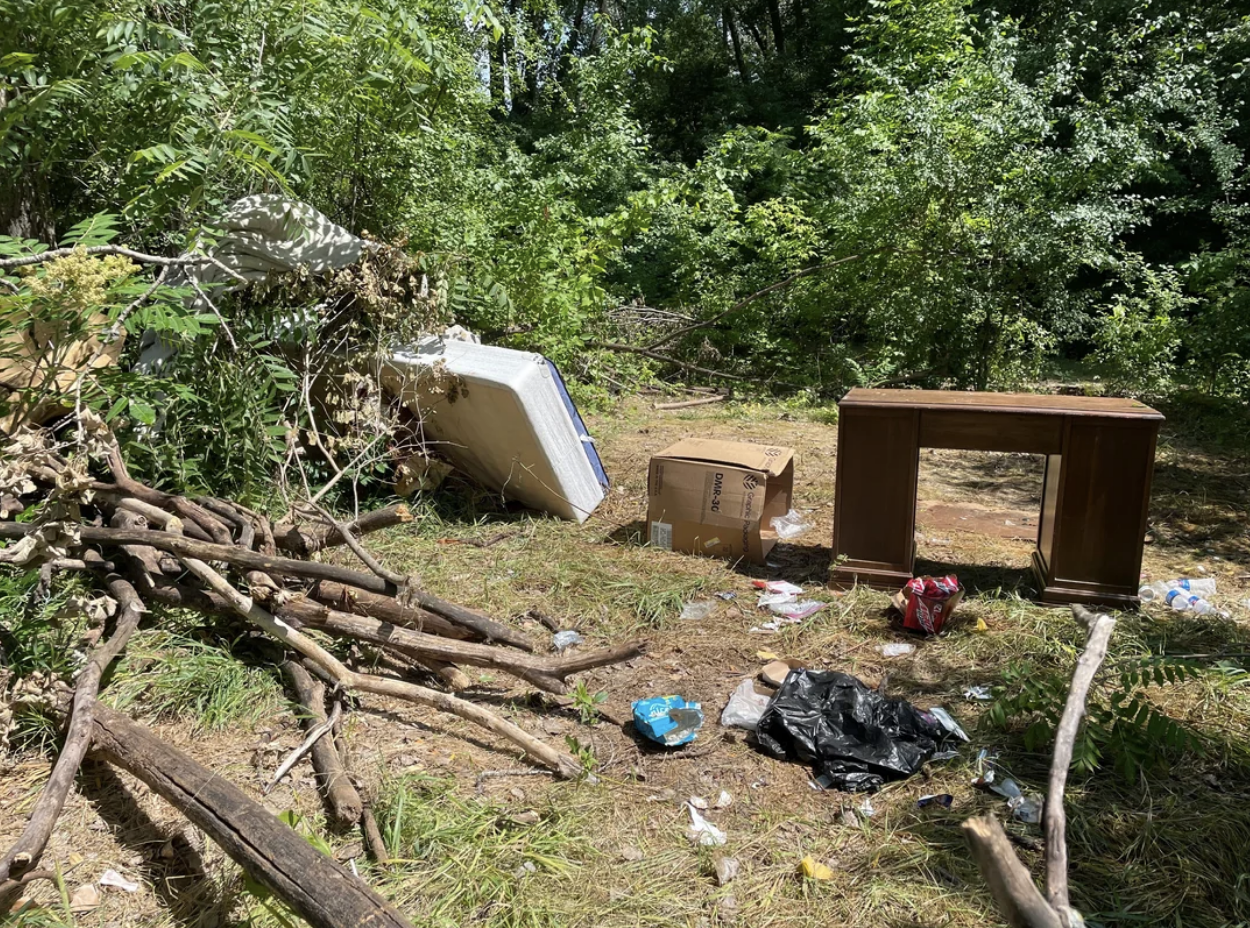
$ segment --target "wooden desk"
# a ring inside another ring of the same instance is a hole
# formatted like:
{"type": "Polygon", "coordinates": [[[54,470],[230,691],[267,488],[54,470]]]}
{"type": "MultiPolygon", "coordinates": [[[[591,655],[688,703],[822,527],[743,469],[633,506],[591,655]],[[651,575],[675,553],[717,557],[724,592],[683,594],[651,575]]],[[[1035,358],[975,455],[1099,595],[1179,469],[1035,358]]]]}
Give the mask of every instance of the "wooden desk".
{"type": "Polygon", "coordinates": [[[1125,399],[963,392],[853,389],[839,404],[832,580],[836,586],[859,582],[895,590],[913,575],[917,477],[920,447],[1033,453],[1047,456],[1034,565],[1043,603],[1087,602],[1121,606],[1136,605],[1158,427],[1164,416],[1139,402],[1125,399]]]}

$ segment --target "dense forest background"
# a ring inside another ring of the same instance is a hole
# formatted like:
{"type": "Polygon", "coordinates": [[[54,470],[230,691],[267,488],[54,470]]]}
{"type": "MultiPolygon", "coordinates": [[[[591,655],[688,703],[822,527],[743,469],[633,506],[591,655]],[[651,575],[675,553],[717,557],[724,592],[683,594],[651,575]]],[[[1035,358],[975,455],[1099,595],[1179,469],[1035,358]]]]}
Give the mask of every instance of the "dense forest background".
{"type": "MultiPolygon", "coordinates": [[[[587,402],[661,371],[712,371],[820,403],[857,384],[1009,388],[1037,382],[1059,362],[1088,363],[1111,389],[1156,396],[1181,387],[1250,400],[1250,273],[1245,152],[1250,144],[1250,3],[1165,0],[991,0],[567,0],[304,0],[0,0],[0,228],[12,253],[60,240],[90,217],[107,238],[167,254],[213,239],[214,220],[234,198],[257,191],[290,193],[352,230],[400,246],[412,259],[423,318],[461,322],[499,343],[542,350],[560,363],[587,402]]],[[[241,344],[213,360],[187,350],[160,390],[126,379],[89,400],[114,412],[131,396],[130,419],[149,420],[158,402],[170,415],[163,468],[192,456],[213,467],[210,431],[223,433],[218,458],[252,447],[262,461],[299,416],[291,358],[275,350],[255,300],[230,310],[241,344]],[[213,428],[179,432],[180,413],[213,428]]],[[[139,267],[106,272],[89,312],[117,315],[154,276],[139,267]]],[[[200,339],[213,318],[178,321],[172,296],[163,317],[169,330],[200,339]]],[[[25,286],[9,302],[40,300],[25,286]]],[[[156,310],[126,321],[151,327],[156,310]]]]}

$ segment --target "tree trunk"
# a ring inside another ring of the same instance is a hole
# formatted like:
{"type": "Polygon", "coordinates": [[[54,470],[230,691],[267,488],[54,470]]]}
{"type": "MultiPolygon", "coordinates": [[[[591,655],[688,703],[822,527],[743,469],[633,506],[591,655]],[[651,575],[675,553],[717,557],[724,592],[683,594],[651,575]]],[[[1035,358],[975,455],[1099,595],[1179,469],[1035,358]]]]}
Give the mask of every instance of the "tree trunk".
{"type": "Polygon", "coordinates": [[[723,13],[728,33],[731,41],[735,63],[741,80],[745,85],[748,80],[740,38],[732,10],[726,6],[723,13]]]}
{"type": "Polygon", "coordinates": [[[270,889],[314,928],[345,928],[352,925],[373,928],[412,928],[411,924],[362,881],[316,849],[298,833],[222,777],[155,737],[149,730],[104,705],[97,705],[93,725],[93,754],[133,774],[202,830],[253,879],[270,889]]]}
{"type": "Polygon", "coordinates": [[[767,0],[770,20],[776,52],[779,57],[785,54],[785,42],[779,0],[767,0]]]}

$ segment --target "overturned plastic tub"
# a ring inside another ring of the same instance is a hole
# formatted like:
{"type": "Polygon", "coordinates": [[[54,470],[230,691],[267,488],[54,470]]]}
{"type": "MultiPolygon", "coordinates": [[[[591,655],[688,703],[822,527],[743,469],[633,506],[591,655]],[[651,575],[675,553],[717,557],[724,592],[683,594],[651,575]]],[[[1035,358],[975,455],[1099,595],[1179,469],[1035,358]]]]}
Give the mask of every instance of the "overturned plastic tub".
{"type": "Polygon", "coordinates": [[[410,350],[396,351],[383,367],[382,382],[420,420],[427,444],[479,483],[527,507],[581,523],[590,516],[606,495],[610,483],[594,445],[555,365],[540,354],[431,336],[410,350]]]}

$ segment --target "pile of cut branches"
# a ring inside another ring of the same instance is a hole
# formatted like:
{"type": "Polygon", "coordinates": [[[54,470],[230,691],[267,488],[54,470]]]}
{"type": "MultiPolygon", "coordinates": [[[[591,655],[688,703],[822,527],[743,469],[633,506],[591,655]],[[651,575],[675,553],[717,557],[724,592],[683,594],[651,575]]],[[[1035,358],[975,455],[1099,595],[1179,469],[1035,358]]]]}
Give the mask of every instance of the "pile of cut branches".
{"type": "Polygon", "coordinates": [[[0,911],[6,911],[28,881],[51,875],[36,868],[81,762],[89,752],[130,772],[186,815],[251,875],[313,925],[407,924],[361,882],[235,788],[135,722],[97,702],[102,678],[152,605],[181,607],[249,624],[269,638],[295,698],[304,706],[309,737],[280,768],[271,787],[308,751],[336,823],[362,825],[366,845],[377,859],[386,854],[369,810],[346,771],[333,737],[345,693],[385,696],[466,719],[513,743],[532,761],[569,780],[585,773],[580,762],[481,705],[452,692],[470,685],[459,664],[508,673],[543,691],[564,694],[571,674],[638,656],[639,643],[567,657],[543,657],[517,629],[422,590],[417,579],[386,569],[359,541],[364,534],[411,520],[405,506],[391,506],[343,523],[314,503],[295,507],[289,521],[276,522],[236,502],[213,498],[190,498],[149,487],[130,475],[111,431],[86,411],[78,416],[71,446],[57,446],[48,432],[26,432],[11,441],[0,461],[0,512],[35,514],[29,522],[0,522],[0,563],[40,570],[46,580],[59,570],[91,575],[116,605],[110,634],[98,637],[64,707],[66,740],[23,834],[0,860],[0,911]],[[336,656],[325,644],[326,637],[367,643],[392,657],[397,673],[361,672],[336,656]],[[313,560],[312,556],[332,546],[348,546],[365,570],[313,560]],[[419,685],[404,678],[407,664],[436,673],[447,689],[419,685]]]}

